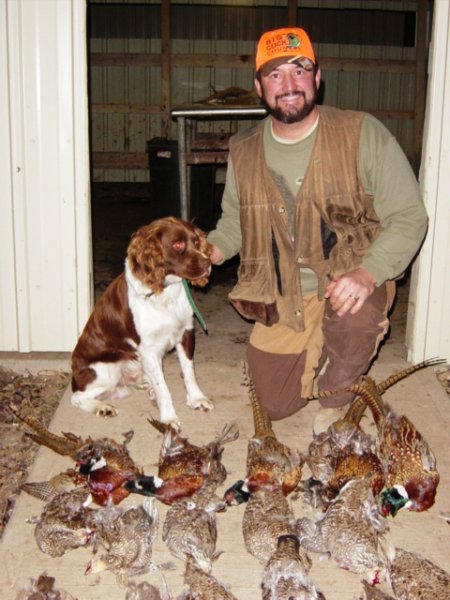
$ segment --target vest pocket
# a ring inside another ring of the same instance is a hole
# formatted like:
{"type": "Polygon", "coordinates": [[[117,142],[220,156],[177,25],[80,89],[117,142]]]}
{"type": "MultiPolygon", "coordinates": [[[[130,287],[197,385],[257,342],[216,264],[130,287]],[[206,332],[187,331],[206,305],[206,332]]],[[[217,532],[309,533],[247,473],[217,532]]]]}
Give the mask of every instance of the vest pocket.
{"type": "Polygon", "coordinates": [[[259,260],[254,259],[242,261],[238,270],[238,281],[236,285],[230,293],[228,297],[231,303],[241,315],[248,319],[257,321],[267,326],[269,326],[279,321],[279,316],[276,304],[273,281],[270,269],[265,260],[259,260]]]}
{"type": "Polygon", "coordinates": [[[363,226],[355,227],[343,234],[342,239],[341,246],[346,249],[344,252],[345,254],[360,258],[366,254],[367,250],[378,236],[379,234],[379,228],[375,225],[367,225],[363,226]]]}

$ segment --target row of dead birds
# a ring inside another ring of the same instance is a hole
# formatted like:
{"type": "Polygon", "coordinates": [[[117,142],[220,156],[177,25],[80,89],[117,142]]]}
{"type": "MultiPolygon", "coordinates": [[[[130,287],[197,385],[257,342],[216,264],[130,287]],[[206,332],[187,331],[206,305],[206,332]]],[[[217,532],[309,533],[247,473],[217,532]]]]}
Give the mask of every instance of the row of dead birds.
{"type": "MultiPolygon", "coordinates": [[[[316,600],[325,598],[308,576],[311,565],[310,553],[327,553],[340,567],[363,576],[364,595],[367,600],[381,598],[437,600],[450,598],[450,576],[436,565],[414,553],[389,545],[383,535],[388,530],[387,517],[396,515],[402,508],[420,512],[433,506],[439,481],[435,458],[425,439],[405,415],[398,416],[380,397],[387,388],[418,369],[443,362],[436,358],[411,366],[378,384],[368,377],[350,389],[357,395],[344,417],[312,439],[306,456],[276,438],[269,418],[259,403],[252,381],[244,369],[244,375],[253,411],[255,434],[249,441],[245,477],[229,487],[222,499],[216,492],[228,475],[222,460],[224,445],[238,438],[238,427],[229,424],[206,446],[196,446],[178,431],[154,419],[149,422],[163,434],[157,475],[144,475],[126,449],[132,434],[126,435],[123,444],[108,438],[83,439],[73,434],[54,435],[33,417],[21,415],[20,408],[12,406],[13,411],[32,431],[26,434],[37,442],[71,458],[75,466],[45,482],[26,483],[23,490],[45,501],[44,509],[35,520],[35,538],[40,549],[51,556],[59,556],[76,547],[92,545],[93,557],[86,568],[91,574],[106,569],[114,571],[120,585],[128,585],[128,577],[145,573],[152,569],[152,547],[158,531],[157,500],[169,505],[162,531],[162,538],[174,556],[184,561],[186,590],[181,597],[185,600],[197,598],[207,600],[233,599],[234,595],[211,575],[212,562],[218,557],[216,514],[234,504],[246,503],[241,526],[246,550],[263,565],[261,584],[263,600],[316,600]],[[288,496],[296,490],[320,513],[317,519],[295,518],[288,496]],[[371,410],[377,430],[376,439],[363,431],[360,421],[367,406],[371,410]],[[141,494],[146,497],[140,506],[126,510],[117,505],[131,493],[141,494]],[[373,586],[387,579],[395,596],[390,596],[373,586]],[[305,461],[313,476],[307,480],[300,479],[305,461]],[[103,508],[92,508],[92,502],[103,508]]],[[[167,588],[163,586],[161,598],[171,598],[167,588]]],[[[130,598],[153,598],[143,592],[130,598]]]]}

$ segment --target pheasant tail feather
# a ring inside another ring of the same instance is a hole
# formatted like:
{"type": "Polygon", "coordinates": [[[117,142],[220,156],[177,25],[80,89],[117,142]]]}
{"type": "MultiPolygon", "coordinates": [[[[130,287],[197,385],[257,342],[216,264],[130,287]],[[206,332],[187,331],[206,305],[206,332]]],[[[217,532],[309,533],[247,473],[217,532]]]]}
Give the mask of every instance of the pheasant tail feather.
{"type": "Polygon", "coordinates": [[[273,431],[270,418],[262,406],[259,400],[252,380],[248,371],[248,365],[244,362],[244,382],[248,389],[248,392],[252,408],[255,428],[255,437],[260,438],[269,436],[276,437],[273,431]]]}
{"type": "Polygon", "coordinates": [[[82,442],[81,438],[74,435],[70,437],[67,435],[59,436],[51,432],[35,417],[31,415],[24,415],[14,405],[9,405],[10,410],[24,423],[31,429],[34,431],[26,434],[29,437],[39,444],[45,446],[61,455],[68,456],[73,456],[76,451],[82,442]]]}

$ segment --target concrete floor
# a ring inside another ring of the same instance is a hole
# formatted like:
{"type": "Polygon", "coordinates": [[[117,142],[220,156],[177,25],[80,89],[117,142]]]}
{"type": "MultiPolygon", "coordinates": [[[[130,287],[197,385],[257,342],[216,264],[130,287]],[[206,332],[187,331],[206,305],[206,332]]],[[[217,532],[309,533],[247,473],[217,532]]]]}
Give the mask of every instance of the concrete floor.
{"type": "MultiPolygon", "coordinates": [[[[241,366],[251,326],[240,318],[225,300],[232,283],[225,281],[211,285],[207,293],[195,292],[197,304],[209,327],[208,337],[198,327],[196,363],[201,388],[215,401],[215,409],[208,414],[194,412],[186,407],[176,357],[170,354],[165,361],[166,375],[185,434],[196,444],[208,443],[225,423],[232,421],[238,423],[240,438],[225,447],[224,461],[229,473],[222,490],[244,474],[247,443],[253,432],[253,423],[241,366]]],[[[401,512],[390,524],[388,540],[407,549],[419,552],[450,572],[450,529],[438,515],[442,512],[450,513],[450,421],[449,398],[437,380],[432,367],[413,374],[387,391],[384,397],[400,412],[405,412],[417,425],[435,452],[441,477],[436,504],[426,513],[401,512]]],[[[22,492],[0,544],[3,567],[0,576],[0,598],[14,599],[30,578],[37,578],[43,571],[56,578],[56,585],[80,600],[125,599],[125,590],[119,587],[113,574],[83,575],[90,556],[90,549],[79,549],[56,559],[40,552],[34,539],[34,527],[26,520],[40,513],[43,504],[38,500],[22,492]]],[[[157,416],[157,411],[142,390],[121,401],[119,417],[111,420],[100,420],[71,406],[67,390],[50,426],[52,432],[71,431],[82,436],[110,436],[120,440],[123,432],[133,429],[135,433],[129,447],[136,462],[148,473],[154,473],[162,436],[147,424],[148,415],[157,416]]],[[[228,585],[239,600],[260,599],[261,566],[245,549],[241,532],[241,522],[244,506],[238,506],[218,514],[218,549],[224,552],[213,565],[213,575],[228,585]]],[[[328,600],[353,600],[363,596],[359,576],[339,569],[330,561],[324,561],[312,554],[313,565],[310,576],[328,600]]],[[[404,292],[393,320],[393,330],[370,373],[379,381],[407,366],[403,358],[404,292]]],[[[305,452],[311,437],[311,424],[318,404],[311,403],[308,407],[285,421],[275,423],[274,428],[280,440],[305,452]]],[[[182,590],[183,564],[169,553],[162,541],[160,533],[167,508],[159,503],[160,528],[153,555],[155,564],[174,563],[175,569],[162,571],[174,597],[182,590]]],[[[33,372],[47,368],[69,368],[68,356],[30,357],[2,356],[0,363],[17,371],[28,369],[33,372]]],[[[30,481],[44,480],[72,465],[68,459],[41,447],[29,476],[30,481]]],[[[291,501],[296,516],[308,514],[309,509],[299,498],[291,501]]],[[[135,579],[159,583],[160,573],[156,572],[135,579]]],[[[137,496],[125,499],[124,507],[141,502],[137,496]]],[[[309,474],[305,467],[304,476],[309,474]]]]}

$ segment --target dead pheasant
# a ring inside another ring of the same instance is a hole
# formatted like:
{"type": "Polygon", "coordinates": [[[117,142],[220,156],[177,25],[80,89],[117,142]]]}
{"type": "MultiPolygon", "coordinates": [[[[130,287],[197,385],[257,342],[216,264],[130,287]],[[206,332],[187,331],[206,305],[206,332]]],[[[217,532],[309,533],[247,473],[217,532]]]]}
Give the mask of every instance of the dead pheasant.
{"type": "MultiPolygon", "coordinates": [[[[126,489],[125,484],[128,480],[133,479],[141,472],[129,454],[127,446],[134,432],[126,432],[124,444],[109,438],[92,439],[90,436],[85,439],[72,433],[63,432],[62,437],[52,433],[37,419],[31,415],[24,415],[14,406],[10,404],[11,411],[33,431],[25,434],[37,443],[45,446],[61,455],[70,457],[75,463],[76,467],[75,473],[71,468],[60,476],[64,479],[73,478],[75,487],[82,484],[83,476],[95,503],[105,507],[110,502],[117,504],[131,493],[126,489]]],[[[34,495],[38,495],[40,486],[42,493],[50,494],[56,482],[36,482],[38,483],[24,486],[24,490],[34,495]]]]}
{"type": "Polygon", "coordinates": [[[301,471],[304,460],[300,453],[292,450],[278,440],[272,428],[270,419],[259,402],[253,383],[245,368],[244,373],[245,382],[248,388],[253,412],[255,435],[249,440],[246,465],[246,479],[238,481],[225,492],[225,501],[229,504],[247,502],[243,516],[242,529],[245,544],[248,552],[264,565],[275,550],[280,535],[295,535],[295,518],[286,496],[296,489],[301,477],[301,471]]]}
{"type": "MultiPolygon", "coordinates": [[[[433,358],[419,363],[398,372],[378,384],[369,378],[364,378],[362,382],[349,388],[357,395],[343,420],[336,421],[327,431],[312,442],[307,460],[314,478],[325,483],[325,492],[328,497],[352,474],[359,476],[363,475],[365,469],[372,470],[374,478],[373,492],[377,493],[383,483],[391,488],[383,493],[382,510],[387,514],[395,515],[398,509],[408,502],[408,496],[403,487],[401,481],[390,484],[393,479],[392,475],[387,479],[389,469],[399,470],[393,463],[390,467],[385,457],[389,450],[379,452],[380,444],[385,447],[389,444],[389,439],[381,442],[379,428],[376,458],[360,436],[364,435],[357,426],[367,404],[369,396],[366,388],[370,387],[378,401],[373,400],[371,404],[372,410],[388,412],[381,399],[381,394],[400,380],[425,367],[441,364],[446,360],[433,358]],[[349,443],[356,430],[358,434],[354,439],[359,447],[353,447],[353,451],[340,454],[339,448],[349,443]],[[383,462],[381,475],[379,462],[383,462]],[[379,408],[375,407],[378,402],[379,408]]],[[[401,434],[399,430],[397,452],[408,451],[408,447],[418,444],[417,449],[424,452],[423,459],[425,468],[431,469],[430,477],[423,480],[427,489],[423,491],[424,500],[409,505],[411,510],[426,510],[428,501],[434,503],[434,496],[437,483],[435,469],[435,459],[424,440],[420,441],[416,434],[409,440],[400,441],[401,434]]],[[[405,416],[398,420],[404,434],[416,429],[405,416]]],[[[337,391],[323,391],[309,399],[329,397],[337,391]]],[[[323,486],[317,486],[311,490],[322,490],[323,486]]],[[[395,464],[395,455],[391,457],[395,464]]],[[[368,435],[366,439],[371,443],[368,435]]]]}
{"type": "Polygon", "coordinates": [[[86,476],[81,474],[75,469],[69,469],[66,471],[58,474],[45,481],[35,482],[27,482],[21,486],[21,490],[47,503],[62,492],[67,492],[79,488],[84,488],[87,496],[90,492],[86,476]]]}
{"type": "Polygon", "coordinates": [[[120,507],[110,507],[96,511],[96,517],[95,522],[96,526],[95,541],[96,545],[101,544],[107,551],[99,557],[91,560],[86,570],[86,574],[97,573],[105,570],[109,570],[115,573],[119,585],[127,585],[129,576],[141,575],[150,571],[152,567],[151,560],[153,545],[158,529],[158,516],[153,498],[146,498],[141,506],[136,507],[125,510],[120,507]]]}
{"type": "Polygon", "coordinates": [[[44,507],[39,518],[30,520],[30,522],[37,522],[34,533],[37,544],[41,551],[53,557],[60,557],[68,551],[86,545],[90,542],[95,529],[95,519],[96,511],[88,507],[90,494],[83,489],[77,489],[69,492],[62,492],[50,500],[44,507]]]}
{"type": "Polygon", "coordinates": [[[375,440],[361,429],[359,423],[366,406],[356,399],[349,408],[343,418],[339,419],[330,425],[326,431],[314,436],[309,446],[306,461],[312,473],[312,478],[303,482],[304,490],[308,492],[311,504],[315,507],[326,506],[339,492],[342,487],[350,480],[371,474],[372,480],[372,490],[375,496],[380,492],[384,484],[384,479],[380,461],[374,450],[375,440]]]}
{"type": "Polygon", "coordinates": [[[250,494],[245,508],[242,523],[242,529],[244,541],[247,551],[260,562],[265,565],[276,549],[279,537],[285,535],[296,535],[296,521],[289,501],[283,493],[280,486],[276,487],[262,485],[250,494]]]}
{"type": "Polygon", "coordinates": [[[233,105],[244,106],[251,105],[260,105],[260,101],[255,91],[253,90],[248,90],[238,87],[230,87],[220,91],[212,90],[213,94],[199,101],[199,103],[204,104],[233,105]]]}
{"type": "Polygon", "coordinates": [[[200,568],[205,572],[210,573],[212,562],[218,556],[216,552],[217,533],[216,512],[223,511],[227,506],[216,494],[217,487],[222,484],[226,477],[226,470],[220,462],[210,473],[200,489],[189,498],[184,498],[173,503],[167,512],[163,527],[162,538],[165,543],[174,556],[185,561],[192,557],[200,568]]]}
{"type": "Polygon", "coordinates": [[[388,553],[388,566],[390,583],[395,594],[395,598],[399,600],[448,600],[450,597],[450,575],[445,571],[432,562],[415,553],[399,548],[395,548],[394,550],[390,549],[388,553]]]}
{"type": "Polygon", "coordinates": [[[146,581],[143,581],[138,584],[132,581],[128,583],[126,589],[125,600],[175,600],[168,587],[167,583],[163,577],[161,577],[162,580],[159,588],[152,584],[146,581]]]}
{"type": "Polygon", "coordinates": [[[42,500],[47,501],[53,498],[61,492],[84,488],[87,494],[91,494],[92,500],[96,505],[105,506],[112,504],[117,505],[131,493],[124,487],[128,481],[136,476],[135,472],[131,472],[106,466],[94,470],[86,475],[82,475],[77,469],[69,469],[54,476],[46,481],[32,482],[28,482],[22,485],[21,489],[29,494],[42,500]]]}
{"type": "Polygon", "coordinates": [[[355,479],[347,483],[341,490],[339,494],[330,504],[325,514],[318,521],[314,522],[307,517],[301,518],[297,521],[299,539],[302,546],[307,552],[329,553],[340,567],[358,574],[364,574],[366,579],[372,584],[378,583],[384,576],[385,570],[385,561],[379,546],[379,537],[386,529],[386,524],[384,519],[378,512],[373,496],[370,477],[355,479]]]}
{"type": "Polygon", "coordinates": [[[63,589],[58,589],[55,585],[55,578],[50,576],[45,571],[39,575],[37,579],[31,578],[26,586],[17,593],[14,600],[78,600],[63,589]]]}
{"type": "MultiPolygon", "coordinates": [[[[395,373],[376,385],[376,388],[379,394],[382,394],[396,383],[419,370],[431,366],[435,366],[446,363],[446,359],[432,358],[413,365],[395,373]]],[[[317,400],[328,398],[338,393],[341,393],[349,390],[343,389],[337,389],[335,390],[324,390],[314,395],[308,397],[308,401],[317,400]]]]}
{"type": "Polygon", "coordinates": [[[220,468],[224,444],[236,440],[239,434],[236,424],[226,425],[213,441],[204,446],[197,446],[193,444],[176,429],[155,419],[148,420],[156,429],[164,434],[159,460],[158,471],[158,476],[152,476],[140,475],[126,483],[126,487],[130,492],[148,496],[154,496],[162,502],[169,505],[178,500],[191,496],[201,488],[212,470],[220,468]]]}
{"type": "Polygon", "coordinates": [[[263,487],[267,489],[281,489],[282,493],[286,496],[296,489],[300,481],[304,459],[299,452],[288,447],[277,439],[272,427],[271,421],[258,399],[253,383],[244,367],[244,380],[248,389],[253,413],[255,432],[253,437],[249,440],[246,465],[246,479],[237,481],[225,494],[225,498],[228,504],[235,502],[239,503],[248,499],[248,495],[263,487]]]}
{"type": "Polygon", "coordinates": [[[387,490],[381,494],[381,510],[384,515],[395,515],[399,507],[405,506],[411,511],[424,511],[431,507],[435,501],[436,492],[440,477],[436,469],[436,460],[426,441],[414,425],[405,415],[397,416],[383,401],[375,383],[370,377],[365,377],[363,385],[354,385],[350,389],[360,396],[360,401],[366,403],[371,409],[378,433],[377,444],[377,452],[383,468],[385,483],[387,490]]]}
{"type": "Polygon", "coordinates": [[[184,582],[187,588],[179,597],[179,600],[237,600],[230,590],[209,573],[202,570],[193,558],[188,558],[185,571],[184,582]]]}
{"type": "Polygon", "coordinates": [[[323,594],[317,590],[308,577],[311,563],[305,552],[300,546],[296,535],[283,535],[278,538],[277,547],[265,566],[262,578],[262,600],[288,600],[292,599],[311,600],[325,600],[323,594]]]}
{"type": "Polygon", "coordinates": [[[364,597],[359,600],[396,600],[394,597],[386,593],[380,589],[370,584],[366,580],[362,580],[362,583],[364,591],[364,597]]]}

